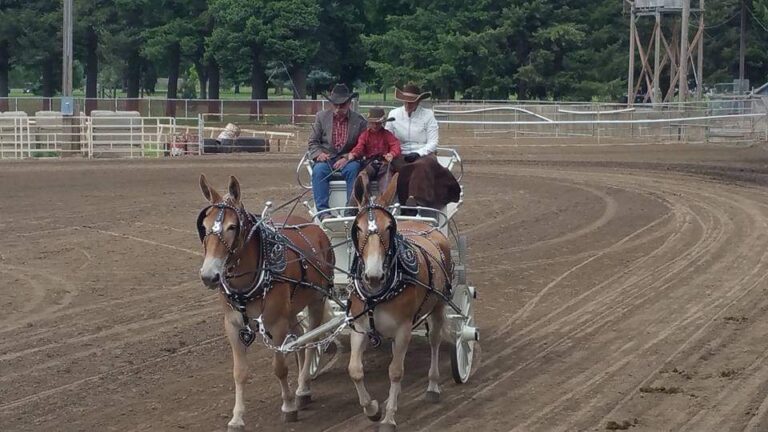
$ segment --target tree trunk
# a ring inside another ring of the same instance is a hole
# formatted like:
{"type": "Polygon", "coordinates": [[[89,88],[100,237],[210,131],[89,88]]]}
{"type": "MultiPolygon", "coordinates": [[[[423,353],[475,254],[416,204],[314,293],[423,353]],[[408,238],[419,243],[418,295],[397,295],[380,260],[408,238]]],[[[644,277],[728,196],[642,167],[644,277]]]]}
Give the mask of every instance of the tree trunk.
{"type": "Polygon", "coordinates": [[[86,63],[85,67],[86,79],[86,115],[90,115],[93,110],[97,109],[98,85],[98,56],[97,52],[98,46],[98,35],[93,27],[89,27],[86,36],[86,63]]]}
{"type": "Polygon", "coordinates": [[[130,111],[138,111],[139,103],[139,96],[141,80],[141,59],[138,51],[135,51],[129,55],[127,62],[126,81],[127,79],[126,90],[127,98],[129,99],[126,104],[126,109],[130,111]]]}
{"type": "Polygon", "coordinates": [[[239,83],[235,83],[234,88],[234,94],[240,94],[240,85],[239,83]]]}
{"type": "Polygon", "coordinates": [[[251,99],[268,99],[267,90],[266,74],[261,59],[261,51],[255,46],[252,50],[251,84],[252,90],[251,99]]]}
{"type": "Polygon", "coordinates": [[[166,116],[171,117],[175,117],[176,113],[176,103],[172,100],[178,98],[178,82],[180,66],[180,46],[178,43],[174,43],[169,50],[169,55],[168,59],[169,63],[167,92],[166,101],[166,116]]]}
{"type": "Polygon", "coordinates": [[[258,118],[261,114],[261,108],[257,100],[267,100],[267,94],[266,73],[263,65],[261,61],[261,54],[258,47],[252,47],[251,52],[252,57],[251,72],[251,76],[250,76],[252,92],[251,93],[251,102],[250,113],[255,114],[258,118]]]}
{"type": "MultiPolygon", "coordinates": [[[[514,51],[517,59],[517,67],[518,69],[526,64],[529,53],[529,47],[524,35],[519,35],[516,39],[514,51]]],[[[526,82],[522,79],[517,79],[517,97],[520,101],[526,99],[528,92],[528,87],[526,82]]]]}
{"type": "Polygon", "coordinates": [[[298,66],[292,69],[292,78],[294,86],[294,92],[293,97],[297,99],[306,99],[306,89],[307,73],[303,66],[298,66]]]}
{"type": "Polygon", "coordinates": [[[219,101],[220,97],[220,69],[218,64],[215,59],[211,59],[208,63],[208,78],[209,76],[208,85],[208,96],[210,101],[208,104],[208,113],[219,113],[221,105],[219,101]]]}
{"type": "Polygon", "coordinates": [[[202,61],[195,61],[195,68],[198,75],[198,79],[199,83],[200,91],[199,99],[207,99],[207,87],[208,79],[206,67],[202,61]]]}
{"type": "Polygon", "coordinates": [[[9,83],[9,79],[10,59],[8,45],[8,41],[0,41],[0,112],[8,111],[9,83]]]}
{"type": "Polygon", "coordinates": [[[208,97],[213,100],[217,100],[220,99],[220,68],[218,64],[215,59],[211,59],[208,64],[208,75],[209,79],[208,84],[208,97]]]}
{"type": "Polygon", "coordinates": [[[54,65],[52,57],[47,57],[43,62],[41,66],[42,78],[42,82],[43,110],[48,111],[52,110],[51,98],[55,95],[55,85],[54,81],[56,77],[54,70],[54,65]]]}

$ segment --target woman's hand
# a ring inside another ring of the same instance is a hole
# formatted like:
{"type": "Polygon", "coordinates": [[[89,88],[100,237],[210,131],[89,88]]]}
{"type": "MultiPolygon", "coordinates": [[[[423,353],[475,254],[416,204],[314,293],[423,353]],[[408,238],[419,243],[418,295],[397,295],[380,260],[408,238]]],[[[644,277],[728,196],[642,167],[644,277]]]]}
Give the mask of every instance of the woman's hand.
{"type": "Polygon", "coordinates": [[[393,159],[393,155],[390,153],[388,153],[383,156],[384,158],[387,162],[391,162],[393,159]]]}
{"type": "Polygon", "coordinates": [[[335,170],[339,170],[341,169],[348,163],[348,159],[346,158],[341,158],[333,165],[333,169],[335,170]]]}

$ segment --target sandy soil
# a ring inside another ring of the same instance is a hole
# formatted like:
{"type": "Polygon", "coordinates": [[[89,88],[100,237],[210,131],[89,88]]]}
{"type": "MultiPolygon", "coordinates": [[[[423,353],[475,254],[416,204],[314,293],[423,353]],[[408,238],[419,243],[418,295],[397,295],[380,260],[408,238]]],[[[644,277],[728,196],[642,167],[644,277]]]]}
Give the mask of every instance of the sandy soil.
{"type": "MultiPolygon", "coordinates": [[[[764,149],[673,145],[655,146],[512,145],[482,141],[459,147],[466,164],[466,201],[458,219],[470,242],[470,280],[480,291],[475,313],[483,337],[474,375],[465,386],[452,383],[447,345],[441,360],[443,400],[435,406],[424,401],[429,348],[424,339],[412,343],[397,417],[401,431],[598,431],[613,428],[640,431],[768,431],[768,280],[768,158],[764,149]]],[[[195,216],[204,203],[196,184],[201,171],[223,189],[228,175],[239,176],[248,208],[258,212],[267,199],[278,202],[297,193],[294,177],[295,154],[155,161],[37,161],[0,164],[0,427],[5,431],[224,431],[234,401],[230,351],[221,333],[221,307],[196,278],[201,252],[194,228],[195,216]]],[[[278,382],[272,376],[268,351],[257,346],[252,351],[253,376],[247,389],[248,431],[367,431],[375,429],[360,413],[353,385],[346,374],[347,352],[339,353],[313,385],[314,401],[295,424],[280,423],[278,382]]],[[[388,349],[370,350],[366,360],[368,389],[381,401],[386,397],[388,349]]]]}

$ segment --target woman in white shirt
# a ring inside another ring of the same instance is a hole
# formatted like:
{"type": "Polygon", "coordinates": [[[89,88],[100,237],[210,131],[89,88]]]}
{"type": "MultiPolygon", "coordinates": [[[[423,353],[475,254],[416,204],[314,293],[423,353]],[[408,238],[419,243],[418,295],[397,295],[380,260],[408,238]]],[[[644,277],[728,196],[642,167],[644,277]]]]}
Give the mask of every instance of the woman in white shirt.
{"type": "Polygon", "coordinates": [[[421,101],[430,97],[430,92],[421,92],[420,88],[414,84],[407,84],[402,89],[396,88],[395,95],[396,99],[404,102],[404,106],[391,110],[388,117],[395,119],[387,123],[386,128],[392,132],[401,143],[402,155],[392,162],[393,168],[397,171],[403,164],[414,162],[419,158],[434,153],[438,144],[438,124],[435,118],[433,111],[420,106],[421,101]]]}
{"type": "MultiPolygon", "coordinates": [[[[439,163],[434,154],[438,144],[438,124],[432,110],[419,106],[421,101],[432,96],[429,92],[421,92],[420,88],[413,84],[409,84],[400,89],[396,87],[395,98],[405,103],[402,107],[392,110],[388,117],[395,119],[386,124],[386,129],[390,130],[401,143],[402,154],[389,163],[393,170],[399,173],[397,190],[398,200],[402,205],[427,207],[441,209],[449,202],[456,202],[460,199],[461,187],[450,171],[439,163]]],[[[404,215],[413,214],[414,210],[402,209],[404,215]]]]}

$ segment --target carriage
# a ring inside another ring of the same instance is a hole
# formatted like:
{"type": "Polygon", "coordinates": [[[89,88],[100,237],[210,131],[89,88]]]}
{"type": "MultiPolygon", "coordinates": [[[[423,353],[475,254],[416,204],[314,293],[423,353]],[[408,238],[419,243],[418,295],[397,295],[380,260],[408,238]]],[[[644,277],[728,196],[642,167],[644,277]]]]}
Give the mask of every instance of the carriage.
{"type": "MultiPolygon", "coordinates": [[[[470,376],[475,350],[475,344],[479,339],[479,330],[475,327],[473,302],[477,295],[476,289],[467,282],[467,246],[466,235],[460,234],[454,218],[463,202],[463,190],[459,202],[449,204],[443,209],[394,205],[392,211],[397,221],[409,220],[425,223],[441,231],[451,242],[451,253],[454,266],[452,286],[452,296],[448,303],[446,318],[451,347],[451,368],[454,381],[459,384],[466,383],[470,376]],[[410,210],[408,215],[403,214],[403,210],[410,210]]],[[[331,177],[330,209],[318,212],[312,200],[303,202],[313,219],[329,237],[333,246],[336,259],[333,284],[336,301],[332,303],[333,318],[324,324],[312,330],[306,329],[304,334],[283,345],[283,349],[290,352],[298,347],[310,347],[306,354],[312,356],[309,373],[314,379],[321,370],[324,353],[329,343],[341,332],[347,319],[344,302],[349,293],[351,265],[354,252],[350,240],[350,226],[355,218],[349,215],[346,192],[346,184],[343,179],[331,177]],[[328,213],[327,217],[319,218],[324,213],[328,213]]],[[[459,154],[453,149],[437,148],[437,157],[440,164],[452,171],[460,182],[463,175],[463,166],[459,154]]],[[[297,182],[305,189],[312,189],[304,178],[308,173],[311,178],[312,167],[306,154],[297,165],[297,182]]],[[[426,336],[428,330],[423,322],[412,330],[414,335],[426,336]]],[[[374,193],[379,192],[374,181],[371,188],[374,193]]]]}

